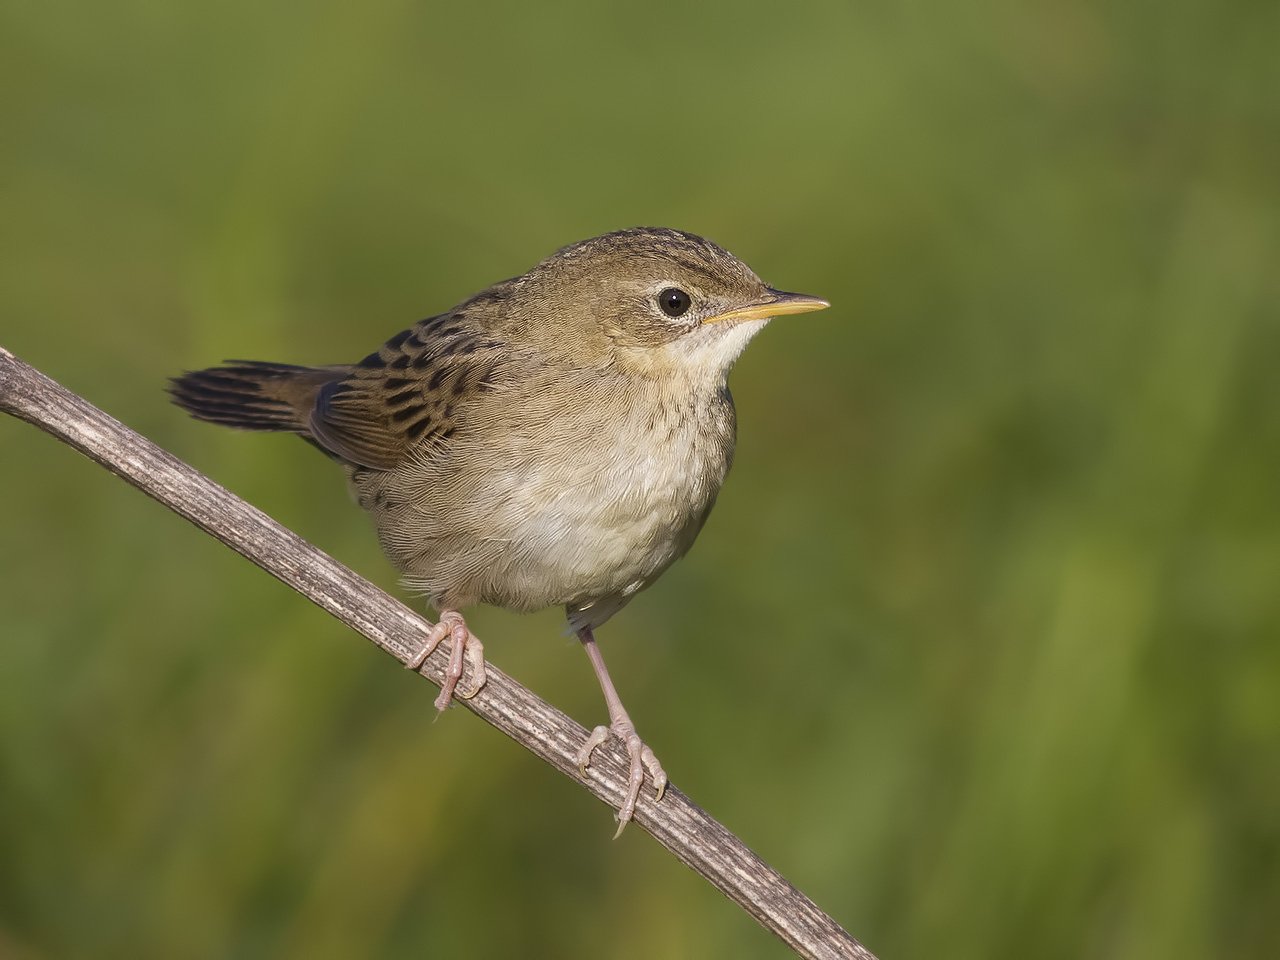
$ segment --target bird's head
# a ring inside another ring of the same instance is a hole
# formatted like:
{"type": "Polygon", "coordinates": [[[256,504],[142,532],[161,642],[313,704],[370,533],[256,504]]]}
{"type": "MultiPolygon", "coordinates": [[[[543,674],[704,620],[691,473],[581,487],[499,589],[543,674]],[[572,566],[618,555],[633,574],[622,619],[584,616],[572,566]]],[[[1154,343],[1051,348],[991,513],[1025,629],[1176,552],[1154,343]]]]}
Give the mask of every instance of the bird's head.
{"type": "Polygon", "coordinates": [[[529,335],[557,353],[596,364],[616,366],[639,375],[682,377],[697,381],[721,382],[751,337],[774,316],[824,309],[828,302],[808,295],[782,292],[766,285],[746,264],[712,242],[692,234],[664,228],[634,228],[592,238],[561,249],[516,282],[523,302],[536,305],[526,319],[529,335]]]}

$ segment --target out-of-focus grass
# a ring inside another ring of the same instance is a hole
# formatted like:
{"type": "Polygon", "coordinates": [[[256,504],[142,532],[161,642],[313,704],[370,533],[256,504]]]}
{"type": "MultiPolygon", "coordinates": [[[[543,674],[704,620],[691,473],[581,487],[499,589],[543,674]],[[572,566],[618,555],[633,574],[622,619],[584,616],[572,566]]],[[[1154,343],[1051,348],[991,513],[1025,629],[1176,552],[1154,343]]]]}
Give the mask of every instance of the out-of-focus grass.
{"type": "MultiPolygon", "coordinates": [[[[742,423],[736,472],[695,552],[601,635],[631,711],[676,780],[885,957],[1273,957],[1280,948],[1280,513],[1279,271],[1280,145],[1273,5],[924,5],[476,6],[444,12],[397,2],[167,5],[129,1],[108,5],[8,5],[0,34],[2,343],[390,588],[395,579],[334,469],[302,444],[194,424],[164,401],[165,376],[232,355],[319,363],[354,359],[400,328],[582,236],[643,222],[706,232],[779,285],[830,297],[832,311],[778,322],[744,356],[734,381],[742,423]]],[[[783,949],[637,831],[612,844],[608,812],[459,710],[433,725],[430,691],[269,578],[34,430],[0,422],[0,953],[16,956],[780,956],[783,949]]],[[[604,713],[586,663],[556,617],[474,616],[493,660],[588,724],[604,713]]]]}

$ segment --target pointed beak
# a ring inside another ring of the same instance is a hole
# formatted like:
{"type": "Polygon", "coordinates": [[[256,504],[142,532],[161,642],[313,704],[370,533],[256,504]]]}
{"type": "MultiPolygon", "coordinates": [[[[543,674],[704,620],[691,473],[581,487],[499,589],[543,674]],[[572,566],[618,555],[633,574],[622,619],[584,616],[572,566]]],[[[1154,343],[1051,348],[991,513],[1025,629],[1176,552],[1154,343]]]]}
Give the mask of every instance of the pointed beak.
{"type": "Polygon", "coordinates": [[[708,317],[702,322],[709,323],[770,318],[787,314],[796,314],[824,309],[830,306],[829,302],[819,298],[803,294],[784,292],[769,288],[765,297],[756,302],[708,317]]]}

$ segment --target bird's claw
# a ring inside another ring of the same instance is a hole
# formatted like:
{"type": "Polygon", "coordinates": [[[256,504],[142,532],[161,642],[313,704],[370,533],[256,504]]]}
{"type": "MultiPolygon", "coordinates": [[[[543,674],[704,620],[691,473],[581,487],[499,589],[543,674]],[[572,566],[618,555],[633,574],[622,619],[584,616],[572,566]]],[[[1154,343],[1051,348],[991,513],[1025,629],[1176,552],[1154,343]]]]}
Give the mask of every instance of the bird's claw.
{"type": "Polygon", "coordinates": [[[461,614],[455,611],[446,610],[440,612],[440,619],[429,631],[423,645],[406,665],[407,669],[418,671],[429,657],[446,637],[450,639],[450,656],[440,693],[434,703],[437,710],[442,712],[451,704],[455,694],[462,699],[471,699],[483,688],[487,679],[482,644],[468,629],[461,614]],[[470,687],[464,690],[456,690],[467,662],[471,665],[472,679],[470,687]]]}
{"type": "Polygon", "coordinates": [[[611,726],[597,726],[590,734],[577,755],[577,762],[580,773],[585,775],[594,751],[612,735],[623,741],[629,760],[629,770],[625,797],[617,815],[619,825],[615,837],[620,836],[627,823],[631,821],[643,782],[645,769],[649,772],[655,788],[654,801],[659,802],[664,795],[669,780],[651,748],[642,742],[629,719],[615,720],[611,726]]]}

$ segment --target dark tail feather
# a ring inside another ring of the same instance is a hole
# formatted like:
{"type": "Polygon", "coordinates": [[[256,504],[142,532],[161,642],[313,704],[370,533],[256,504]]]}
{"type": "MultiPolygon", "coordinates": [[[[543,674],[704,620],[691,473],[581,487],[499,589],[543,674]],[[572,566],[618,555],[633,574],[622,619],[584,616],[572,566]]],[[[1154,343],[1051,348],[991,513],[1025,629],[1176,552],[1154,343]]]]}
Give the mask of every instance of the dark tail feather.
{"type": "Polygon", "coordinates": [[[172,401],[198,419],[243,429],[292,432],[306,435],[308,420],[318,392],[322,386],[345,375],[346,369],[337,367],[319,368],[255,361],[227,361],[226,365],[187,373],[171,380],[169,390],[172,401]]]}

